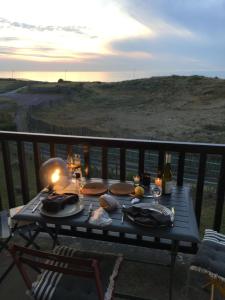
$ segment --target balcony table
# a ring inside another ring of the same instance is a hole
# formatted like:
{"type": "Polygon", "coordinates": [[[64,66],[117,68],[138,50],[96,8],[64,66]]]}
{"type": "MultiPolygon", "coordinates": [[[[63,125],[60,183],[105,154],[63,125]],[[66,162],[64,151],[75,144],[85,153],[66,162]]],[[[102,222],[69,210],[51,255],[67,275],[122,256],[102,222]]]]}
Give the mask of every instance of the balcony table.
{"type": "MultiPolygon", "coordinates": [[[[40,194],[31,200],[19,213],[14,216],[14,220],[25,220],[35,222],[39,225],[39,230],[35,232],[33,239],[42,231],[50,233],[55,240],[59,234],[105,241],[115,242],[145,247],[170,250],[171,256],[169,294],[169,299],[172,300],[172,291],[174,267],[178,251],[190,252],[194,253],[197,249],[197,244],[199,241],[199,233],[193,206],[190,187],[186,186],[178,187],[174,187],[171,195],[163,196],[159,197],[159,203],[170,208],[174,207],[175,211],[174,227],[164,228],[149,228],[137,225],[125,218],[123,223],[121,222],[122,214],[121,208],[109,214],[112,219],[112,223],[105,227],[98,227],[86,222],[88,215],[89,204],[93,203],[93,209],[99,207],[97,196],[89,196],[79,195],[84,204],[84,210],[76,215],[64,218],[55,218],[42,216],[39,209],[32,213],[32,210],[39,200],[40,194]]],[[[129,196],[115,196],[120,203],[129,206],[131,197],[129,196]]],[[[141,202],[150,202],[152,198],[144,198],[141,202]]],[[[113,180],[107,182],[110,184],[114,182],[113,180]]]]}

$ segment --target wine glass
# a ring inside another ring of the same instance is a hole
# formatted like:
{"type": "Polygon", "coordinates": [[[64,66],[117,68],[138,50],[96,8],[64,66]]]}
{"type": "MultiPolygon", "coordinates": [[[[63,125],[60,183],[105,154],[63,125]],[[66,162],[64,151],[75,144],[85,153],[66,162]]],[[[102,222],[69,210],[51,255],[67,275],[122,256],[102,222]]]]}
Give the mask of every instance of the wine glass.
{"type": "Polygon", "coordinates": [[[153,197],[154,203],[155,204],[159,204],[159,200],[158,199],[162,194],[162,189],[158,186],[153,186],[151,189],[151,193],[153,197]]]}

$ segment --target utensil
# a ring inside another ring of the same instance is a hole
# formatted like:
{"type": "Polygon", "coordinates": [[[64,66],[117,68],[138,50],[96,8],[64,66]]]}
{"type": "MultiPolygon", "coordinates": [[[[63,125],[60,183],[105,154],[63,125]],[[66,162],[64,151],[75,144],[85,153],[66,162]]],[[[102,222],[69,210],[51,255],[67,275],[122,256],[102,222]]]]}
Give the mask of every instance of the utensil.
{"type": "Polygon", "coordinates": [[[174,216],[175,214],[175,208],[173,207],[172,206],[171,210],[173,214],[174,216]]]}
{"type": "MultiPolygon", "coordinates": [[[[124,220],[125,213],[124,215],[123,209],[122,211],[121,224],[123,224],[124,220]]],[[[122,208],[126,208],[126,206],[124,205],[122,205],[122,208]]]]}
{"type": "Polygon", "coordinates": [[[87,223],[90,218],[92,214],[93,208],[92,202],[89,206],[88,211],[88,216],[86,220],[87,223]]]}
{"type": "Polygon", "coordinates": [[[145,195],[142,197],[147,198],[154,198],[154,196],[152,195],[145,195]]]}
{"type": "Polygon", "coordinates": [[[34,207],[32,210],[32,213],[34,213],[37,209],[41,203],[43,199],[44,200],[46,198],[42,196],[42,198],[41,196],[38,202],[34,207]]]}

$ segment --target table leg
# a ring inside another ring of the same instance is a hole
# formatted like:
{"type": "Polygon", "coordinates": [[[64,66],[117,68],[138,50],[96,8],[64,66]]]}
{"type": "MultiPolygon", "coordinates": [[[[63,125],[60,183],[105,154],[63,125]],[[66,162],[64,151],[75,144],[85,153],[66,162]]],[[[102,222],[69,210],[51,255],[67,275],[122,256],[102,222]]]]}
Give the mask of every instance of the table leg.
{"type": "Polygon", "coordinates": [[[5,271],[0,278],[0,285],[1,283],[4,279],[14,266],[15,264],[16,263],[12,262],[5,271]]]}
{"type": "MultiPolygon", "coordinates": [[[[32,236],[30,231],[29,234],[29,239],[26,235],[19,231],[18,228],[17,224],[15,224],[15,225],[12,229],[11,234],[4,242],[0,241],[0,252],[4,249],[8,251],[9,251],[8,243],[16,231],[18,230],[18,231],[20,236],[24,238],[23,239],[27,241],[25,247],[29,247],[32,244],[37,248],[41,249],[34,243],[35,238],[36,238],[40,231],[37,230],[32,236]]],[[[14,260],[8,267],[5,271],[0,278],[0,284],[15,265],[14,260]]]]}
{"type": "Polygon", "coordinates": [[[179,242],[174,240],[173,242],[172,240],[171,253],[171,258],[170,273],[169,290],[169,300],[172,300],[173,284],[174,271],[176,259],[178,251],[179,242]]]}
{"type": "Polygon", "coordinates": [[[40,230],[41,232],[42,230],[47,233],[49,234],[53,241],[52,249],[54,249],[55,246],[60,244],[59,239],[58,241],[58,237],[57,228],[51,228],[47,226],[45,225],[47,224],[42,223],[40,224],[39,222],[40,230]]]}
{"type": "Polygon", "coordinates": [[[0,253],[3,249],[7,249],[8,251],[8,244],[9,240],[13,237],[10,235],[6,240],[2,241],[0,241],[0,253]]]}
{"type": "MultiPolygon", "coordinates": [[[[34,241],[37,236],[40,232],[40,230],[38,229],[36,229],[34,234],[28,239],[26,245],[25,246],[26,248],[35,243],[34,242],[34,241]]],[[[38,245],[39,249],[40,249],[40,248],[38,245]]]]}
{"type": "MultiPolygon", "coordinates": [[[[31,244],[38,250],[40,250],[40,247],[34,242],[33,235],[32,235],[30,231],[29,233],[29,237],[26,236],[23,232],[19,232],[19,235],[26,241],[28,242],[26,243],[30,245],[30,241],[32,240],[31,244]]],[[[35,235],[35,239],[36,237],[38,235],[35,235]]]]}

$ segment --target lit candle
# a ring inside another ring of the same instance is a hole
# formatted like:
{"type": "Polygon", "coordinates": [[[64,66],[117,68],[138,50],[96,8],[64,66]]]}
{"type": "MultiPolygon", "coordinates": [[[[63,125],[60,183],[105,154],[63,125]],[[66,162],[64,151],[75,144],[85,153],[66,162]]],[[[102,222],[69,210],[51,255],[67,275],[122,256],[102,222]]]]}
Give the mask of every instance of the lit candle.
{"type": "Polygon", "coordinates": [[[134,185],[139,185],[140,183],[140,176],[136,175],[137,176],[133,176],[134,185]]]}
{"type": "Polygon", "coordinates": [[[85,177],[88,177],[89,175],[89,170],[88,166],[86,166],[84,172],[85,170],[85,177]]]}
{"type": "Polygon", "coordinates": [[[161,187],[162,187],[162,179],[158,177],[156,178],[155,179],[155,185],[161,187]]]}
{"type": "Polygon", "coordinates": [[[53,184],[59,181],[60,175],[60,169],[56,169],[53,173],[51,177],[52,184],[53,184]]]}

